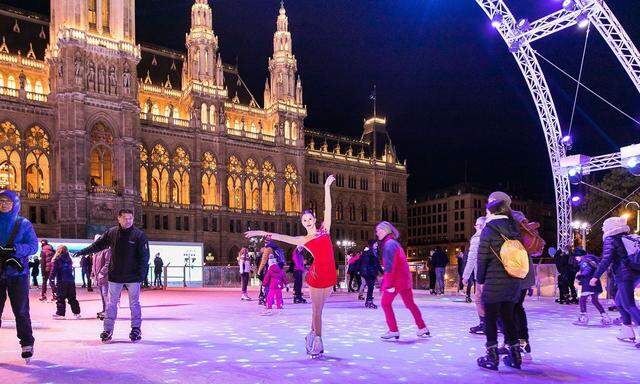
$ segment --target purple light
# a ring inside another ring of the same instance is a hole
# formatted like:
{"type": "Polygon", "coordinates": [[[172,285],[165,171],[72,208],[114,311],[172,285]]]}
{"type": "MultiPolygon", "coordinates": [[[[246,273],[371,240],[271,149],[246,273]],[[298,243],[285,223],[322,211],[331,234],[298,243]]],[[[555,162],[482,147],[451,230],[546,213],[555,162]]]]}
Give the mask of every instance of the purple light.
{"type": "Polygon", "coordinates": [[[640,176],[640,162],[638,158],[637,157],[633,157],[629,159],[628,159],[625,164],[626,167],[630,172],[632,174],[635,176],[640,176]]]}
{"type": "Polygon", "coordinates": [[[581,195],[577,194],[573,194],[575,195],[572,195],[570,201],[572,206],[579,206],[581,203],[583,199],[581,195]]]}
{"type": "Polygon", "coordinates": [[[496,28],[500,27],[503,21],[503,17],[502,14],[496,13],[492,18],[491,25],[495,28],[496,28]]]}
{"type": "Polygon", "coordinates": [[[573,142],[573,138],[571,135],[567,135],[563,137],[562,136],[561,143],[567,150],[569,150],[572,148],[573,142]]]}

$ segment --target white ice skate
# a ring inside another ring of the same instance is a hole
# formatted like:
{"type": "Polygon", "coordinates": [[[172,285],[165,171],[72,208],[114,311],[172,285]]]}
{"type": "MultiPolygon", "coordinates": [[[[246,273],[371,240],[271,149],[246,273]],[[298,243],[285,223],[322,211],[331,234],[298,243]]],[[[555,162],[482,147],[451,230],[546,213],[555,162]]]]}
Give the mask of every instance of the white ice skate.
{"type": "Polygon", "coordinates": [[[322,340],[320,336],[316,336],[313,341],[313,345],[309,353],[309,354],[313,359],[320,358],[324,352],[323,344],[322,340]]]}
{"type": "Polygon", "coordinates": [[[416,335],[419,337],[423,337],[423,338],[431,336],[429,329],[425,326],[426,327],[417,330],[416,335]]]}
{"type": "Polygon", "coordinates": [[[519,339],[521,354],[522,359],[523,363],[531,363],[533,360],[531,353],[531,349],[529,345],[528,346],[528,341],[524,339],[519,339]]]}
{"type": "Polygon", "coordinates": [[[31,359],[33,355],[34,350],[33,346],[23,346],[21,349],[21,356],[25,361],[26,364],[29,364],[31,359]]]}
{"type": "Polygon", "coordinates": [[[589,322],[589,319],[587,314],[586,313],[582,313],[578,316],[580,317],[574,322],[573,323],[574,325],[583,326],[587,326],[589,322]]]}
{"type": "Polygon", "coordinates": [[[52,317],[52,319],[57,320],[65,320],[65,316],[56,314],[53,314],[52,317]]]}
{"type": "Polygon", "coordinates": [[[601,314],[601,324],[604,326],[608,326],[612,324],[612,321],[607,313],[606,312],[601,314]]]}
{"type": "Polygon", "coordinates": [[[269,316],[273,315],[273,310],[271,309],[266,309],[259,314],[262,316],[269,316]]]}
{"type": "Polygon", "coordinates": [[[635,342],[636,338],[633,325],[625,325],[623,324],[617,337],[618,340],[626,342],[635,342]]]}
{"type": "Polygon", "coordinates": [[[306,335],[305,340],[305,345],[307,354],[309,354],[311,350],[313,347],[313,343],[316,336],[314,331],[313,330],[309,330],[311,331],[306,335]]]}
{"type": "Polygon", "coordinates": [[[390,331],[387,331],[386,333],[380,336],[381,339],[386,341],[396,339],[394,340],[398,340],[400,335],[399,331],[394,332],[390,331]]]}
{"type": "Polygon", "coordinates": [[[253,300],[246,294],[243,294],[241,298],[242,301],[249,301],[253,300]]]}

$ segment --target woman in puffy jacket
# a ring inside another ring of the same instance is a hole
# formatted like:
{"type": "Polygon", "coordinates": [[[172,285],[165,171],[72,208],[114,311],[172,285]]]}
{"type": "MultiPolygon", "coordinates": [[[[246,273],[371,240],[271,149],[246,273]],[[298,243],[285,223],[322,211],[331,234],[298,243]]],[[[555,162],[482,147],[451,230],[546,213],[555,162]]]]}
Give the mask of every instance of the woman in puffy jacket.
{"type": "MultiPolygon", "coordinates": [[[[625,341],[636,340],[633,323],[640,324],[640,311],[636,305],[634,295],[634,288],[640,284],[640,272],[637,271],[630,267],[630,262],[623,239],[631,240],[630,229],[627,223],[627,219],[623,217],[613,217],[606,219],[603,223],[603,255],[602,260],[589,284],[593,287],[597,286],[600,278],[607,270],[611,266],[618,290],[615,297],[615,301],[620,313],[622,320],[622,327],[618,339],[625,341]]],[[[635,345],[640,349],[640,342],[635,345]]]]}
{"type": "Polygon", "coordinates": [[[384,273],[381,287],[382,293],[381,303],[389,329],[389,331],[380,337],[384,340],[399,339],[399,331],[392,305],[393,301],[399,293],[407,309],[411,311],[418,329],[417,336],[422,337],[430,336],[430,333],[423,319],[420,311],[413,298],[412,283],[411,275],[407,261],[406,255],[397,239],[399,238],[399,232],[391,223],[384,221],[378,224],[375,229],[376,235],[380,242],[378,249],[381,250],[384,268],[384,273]]]}
{"type": "Polygon", "coordinates": [[[502,318],[505,343],[509,350],[505,363],[515,368],[520,368],[522,360],[514,317],[514,308],[520,297],[522,280],[509,275],[505,269],[499,256],[501,248],[506,238],[512,240],[521,240],[519,226],[512,216],[509,206],[503,200],[496,200],[487,203],[487,214],[484,228],[481,233],[479,242],[476,275],[477,283],[483,286],[482,290],[481,299],[485,314],[486,355],[477,359],[477,363],[481,367],[493,370],[498,370],[499,359],[498,355],[497,324],[498,318],[502,318]]]}

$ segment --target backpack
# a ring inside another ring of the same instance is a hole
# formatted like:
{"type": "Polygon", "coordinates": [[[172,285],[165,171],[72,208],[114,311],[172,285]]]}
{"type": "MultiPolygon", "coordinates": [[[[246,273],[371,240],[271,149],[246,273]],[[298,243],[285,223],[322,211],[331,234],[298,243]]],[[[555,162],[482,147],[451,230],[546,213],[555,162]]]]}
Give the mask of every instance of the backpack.
{"type": "Polygon", "coordinates": [[[503,235],[495,226],[489,226],[501,235],[504,241],[498,254],[491,246],[491,250],[501,263],[508,275],[515,278],[523,279],[529,274],[529,255],[525,247],[521,241],[517,240],[512,240],[503,235]]]}
{"type": "Polygon", "coordinates": [[[528,254],[533,257],[537,257],[542,255],[545,246],[545,242],[539,234],[538,229],[540,226],[540,224],[535,222],[529,222],[526,220],[522,220],[524,221],[519,222],[519,226],[521,234],[522,239],[522,243],[528,254]]]}
{"type": "Polygon", "coordinates": [[[626,256],[623,260],[628,268],[636,272],[640,272],[640,235],[629,235],[621,237],[626,252],[626,256]]]}

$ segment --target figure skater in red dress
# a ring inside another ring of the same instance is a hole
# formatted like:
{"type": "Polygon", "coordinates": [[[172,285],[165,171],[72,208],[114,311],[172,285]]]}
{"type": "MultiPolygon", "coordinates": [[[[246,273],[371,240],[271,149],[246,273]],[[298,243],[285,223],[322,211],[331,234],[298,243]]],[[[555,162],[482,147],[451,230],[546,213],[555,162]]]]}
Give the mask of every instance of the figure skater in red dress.
{"type": "Polygon", "coordinates": [[[316,227],[316,218],[314,212],[308,210],[303,212],[301,216],[301,222],[307,232],[307,236],[290,236],[255,230],[246,232],[245,237],[249,238],[263,236],[269,237],[274,240],[298,246],[303,246],[313,255],[313,262],[307,274],[307,282],[310,288],[310,294],[312,302],[312,315],[311,330],[305,339],[307,353],[314,358],[321,356],[324,351],[322,339],[322,313],[325,302],[337,280],[332,242],[330,236],[332,208],[330,188],[335,179],[335,175],[330,175],[325,182],[324,220],[320,227],[316,227]]]}

